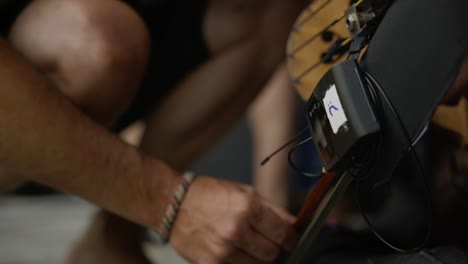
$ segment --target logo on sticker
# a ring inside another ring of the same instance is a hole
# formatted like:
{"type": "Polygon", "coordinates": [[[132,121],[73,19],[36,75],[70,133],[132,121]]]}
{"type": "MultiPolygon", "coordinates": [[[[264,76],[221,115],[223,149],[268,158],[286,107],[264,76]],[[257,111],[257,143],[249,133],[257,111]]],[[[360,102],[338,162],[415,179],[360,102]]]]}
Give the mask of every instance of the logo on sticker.
{"type": "Polygon", "coordinates": [[[333,111],[339,111],[339,110],[335,105],[334,106],[332,102],[329,102],[328,107],[329,114],[333,117],[334,115],[333,116],[333,111]]]}

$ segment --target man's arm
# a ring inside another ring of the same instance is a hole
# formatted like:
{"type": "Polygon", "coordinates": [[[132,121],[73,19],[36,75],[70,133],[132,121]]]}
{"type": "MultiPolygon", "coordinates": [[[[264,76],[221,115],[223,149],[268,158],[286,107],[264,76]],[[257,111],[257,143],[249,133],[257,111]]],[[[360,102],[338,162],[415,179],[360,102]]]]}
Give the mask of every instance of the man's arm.
{"type": "Polygon", "coordinates": [[[20,176],[27,175],[30,179],[58,189],[78,195],[136,222],[153,227],[162,219],[165,208],[181,178],[180,174],[159,161],[142,154],[134,148],[124,143],[81,113],[38,72],[11,49],[5,41],[0,41],[0,60],[2,64],[0,72],[0,166],[4,173],[20,176]]]}
{"type": "MultiPolygon", "coordinates": [[[[158,229],[166,209],[181,180],[181,175],[161,162],[124,143],[81,113],[38,72],[7,46],[6,41],[0,41],[0,85],[0,166],[4,173],[17,176],[28,175],[30,179],[61,190],[78,195],[95,203],[110,211],[153,229],[158,229]]],[[[294,220],[291,216],[261,200],[248,187],[212,179],[201,177],[192,184],[181,206],[180,211],[171,234],[171,238],[181,253],[195,263],[216,263],[230,261],[234,263],[256,263],[260,261],[272,261],[280,253],[280,248],[291,249],[296,239],[291,225],[294,220]]]]}

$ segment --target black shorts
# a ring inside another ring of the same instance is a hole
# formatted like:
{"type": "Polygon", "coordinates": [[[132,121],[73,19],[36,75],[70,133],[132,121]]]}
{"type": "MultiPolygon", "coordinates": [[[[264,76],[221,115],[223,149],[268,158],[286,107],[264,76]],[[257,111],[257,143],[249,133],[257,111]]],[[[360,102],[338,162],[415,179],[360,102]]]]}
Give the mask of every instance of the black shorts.
{"type": "MultiPolygon", "coordinates": [[[[143,118],[153,108],[187,75],[210,56],[209,52],[206,46],[202,31],[202,27],[206,6],[206,0],[192,0],[188,1],[168,0],[125,0],[129,5],[133,7],[145,22],[151,35],[151,55],[145,76],[141,88],[134,101],[129,108],[114,125],[113,130],[117,131],[122,129],[136,120],[143,118]]],[[[17,17],[32,0],[13,0],[0,9],[0,34],[5,36],[17,17]]]]}

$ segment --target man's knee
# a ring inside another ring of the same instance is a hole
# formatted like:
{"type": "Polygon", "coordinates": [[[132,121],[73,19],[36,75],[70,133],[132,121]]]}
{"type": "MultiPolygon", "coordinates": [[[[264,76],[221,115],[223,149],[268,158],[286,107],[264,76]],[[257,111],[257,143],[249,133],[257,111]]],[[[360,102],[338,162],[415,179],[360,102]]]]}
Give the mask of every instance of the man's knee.
{"type": "Polygon", "coordinates": [[[12,28],[9,38],[13,46],[50,78],[67,97],[82,110],[93,118],[103,123],[108,123],[116,118],[127,107],[137,90],[144,72],[149,50],[149,38],[145,25],[134,11],[122,2],[115,0],[71,0],[67,1],[59,0],[36,0],[31,3],[18,18],[12,28]]]}

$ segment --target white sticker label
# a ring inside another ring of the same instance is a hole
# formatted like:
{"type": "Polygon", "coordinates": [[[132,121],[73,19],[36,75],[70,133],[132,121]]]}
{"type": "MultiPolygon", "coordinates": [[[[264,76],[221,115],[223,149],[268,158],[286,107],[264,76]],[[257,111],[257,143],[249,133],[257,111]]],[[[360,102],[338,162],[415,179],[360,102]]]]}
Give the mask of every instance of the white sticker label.
{"type": "Polygon", "coordinates": [[[348,121],[340,100],[339,96],[336,89],[336,85],[332,85],[329,90],[326,91],[325,96],[323,102],[328,118],[334,133],[337,134],[338,130],[348,121]]]}

